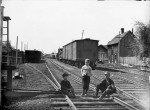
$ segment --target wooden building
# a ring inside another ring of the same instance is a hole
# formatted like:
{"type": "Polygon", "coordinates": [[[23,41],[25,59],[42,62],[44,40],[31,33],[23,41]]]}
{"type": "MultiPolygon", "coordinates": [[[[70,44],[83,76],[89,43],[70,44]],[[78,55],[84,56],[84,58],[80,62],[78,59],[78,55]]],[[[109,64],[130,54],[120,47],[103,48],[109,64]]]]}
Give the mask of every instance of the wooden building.
{"type": "Polygon", "coordinates": [[[109,63],[123,63],[125,62],[121,59],[124,58],[128,58],[130,57],[132,59],[131,57],[136,57],[138,54],[138,52],[137,39],[133,33],[133,31],[131,32],[130,30],[126,32],[124,32],[124,28],[121,28],[121,34],[116,35],[112,40],[108,42],[108,55],[109,63]]]}
{"type": "Polygon", "coordinates": [[[108,49],[107,45],[99,45],[98,48],[98,57],[99,61],[104,63],[108,62],[108,49]]]}

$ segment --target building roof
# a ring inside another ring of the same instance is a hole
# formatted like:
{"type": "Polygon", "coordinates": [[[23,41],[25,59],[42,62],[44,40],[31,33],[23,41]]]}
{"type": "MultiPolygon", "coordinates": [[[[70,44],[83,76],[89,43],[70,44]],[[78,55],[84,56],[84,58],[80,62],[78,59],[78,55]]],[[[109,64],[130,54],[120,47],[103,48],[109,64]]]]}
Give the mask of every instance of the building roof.
{"type": "Polygon", "coordinates": [[[104,46],[107,50],[108,49],[107,45],[103,45],[103,48],[104,46]]]}
{"type": "Polygon", "coordinates": [[[99,40],[89,39],[91,38],[87,38],[83,39],[75,40],[63,46],[64,47],[74,42],[86,40],[96,41],[99,42],[99,40]]]}
{"type": "Polygon", "coordinates": [[[109,41],[107,45],[109,45],[118,44],[121,39],[128,33],[132,31],[128,31],[126,32],[122,33],[124,34],[119,34],[114,37],[111,41],[109,41]]]}
{"type": "Polygon", "coordinates": [[[98,45],[101,46],[106,49],[108,49],[107,45],[98,45]]]}
{"type": "Polygon", "coordinates": [[[3,19],[3,21],[7,21],[12,19],[8,16],[4,16],[3,19]]]}

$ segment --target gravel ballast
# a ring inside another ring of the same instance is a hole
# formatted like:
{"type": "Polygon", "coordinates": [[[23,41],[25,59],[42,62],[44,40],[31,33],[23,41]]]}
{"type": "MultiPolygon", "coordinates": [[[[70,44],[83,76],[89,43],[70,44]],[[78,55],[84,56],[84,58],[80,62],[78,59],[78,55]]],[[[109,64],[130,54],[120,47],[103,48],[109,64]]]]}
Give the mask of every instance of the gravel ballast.
{"type": "MultiPolygon", "coordinates": [[[[6,102],[2,104],[4,105],[4,107],[11,110],[50,110],[51,105],[50,102],[51,97],[53,97],[56,95],[54,94],[44,93],[46,91],[53,91],[55,90],[50,84],[42,75],[42,74],[33,69],[25,64],[23,64],[19,66],[19,69],[14,71],[13,70],[13,75],[14,75],[16,71],[18,71],[22,76],[23,74],[23,79],[13,79],[12,82],[12,89],[15,89],[12,91],[3,91],[5,100],[3,99],[2,101],[6,102]],[[25,91],[20,91],[20,89],[23,90],[25,91]],[[17,88],[17,92],[16,90],[17,88]],[[42,92],[43,90],[44,92],[42,92]]],[[[37,67],[44,67],[44,63],[39,63],[41,64],[29,64],[34,66],[37,65],[39,66],[37,67]]],[[[43,68],[42,72],[44,71],[48,72],[45,70],[44,69],[46,68],[43,68]]]]}

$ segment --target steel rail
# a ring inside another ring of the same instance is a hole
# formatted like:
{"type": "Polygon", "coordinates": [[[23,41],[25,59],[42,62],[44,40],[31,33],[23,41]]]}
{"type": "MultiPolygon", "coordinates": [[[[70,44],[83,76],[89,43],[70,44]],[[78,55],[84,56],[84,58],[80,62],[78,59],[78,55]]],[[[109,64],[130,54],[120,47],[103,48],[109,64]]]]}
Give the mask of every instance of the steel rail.
{"type": "MultiPolygon", "coordinates": [[[[116,86],[117,90],[120,91],[126,96],[130,98],[135,99],[133,100],[142,106],[144,107],[146,106],[143,106],[147,104],[145,103],[132,95],[131,95],[125,91],[116,86]]],[[[124,78],[120,76],[119,77],[124,79],[135,84],[136,84],[135,81],[128,80],[127,78],[124,78]]],[[[92,88],[94,88],[96,87],[92,84],[90,84],[91,89],[92,88]]],[[[97,76],[93,75],[94,78],[98,79],[97,76]]],[[[78,77],[76,75],[72,74],[74,77],[78,77]]],[[[55,64],[59,66],[59,65],[55,63],[55,64]]],[[[70,72],[69,70],[68,72],[70,72]]],[[[61,66],[60,67],[61,69],[61,66]]],[[[118,77],[118,76],[117,75],[117,77],[118,77]]],[[[95,90],[94,89],[94,91],[95,91],[95,90]]],[[[129,106],[130,106],[130,105],[129,104],[129,106]]]]}
{"type": "MultiPolygon", "coordinates": [[[[146,103],[145,103],[132,95],[123,90],[116,86],[117,90],[120,91],[126,96],[130,98],[135,99],[133,100],[139,104],[144,107],[145,104],[146,106],[146,103]]],[[[124,79],[129,81],[130,83],[130,80],[127,79],[122,77],[124,79]]],[[[96,77],[98,80],[97,76],[93,75],[95,79],[96,77]]],[[[117,75],[117,77],[118,77],[118,76],[117,75]]],[[[120,76],[119,75],[119,77],[120,77],[120,76]]],[[[133,81],[131,81],[131,82],[132,82],[133,81]]]]}
{"type": "MultiPolygon", "coordinates": [[[[119,75],[120,76],[116,76],[126,80],[139,86],[139,85],[142,86],[145,84],[142,84],[136,81],[132,80],[130,80],[119,75]]],[[[116,70],[120,72],[120,73],[123,72],[128,73],[132,73],[130,72],[124,71],[121,69],[110,68],[113,70],[116,70]]],[[[103,67],[101,68],[110,69],[107,67],[103,67]]],[[[141,75],[139,76],[144,76],[142,75],[141,75]]]]}
{"type": "MultiPolygon", "coordinates": [[[[72,110],[77,110],[77,108],[76,107],[67,95],[65,95],[65,98],[72,110]]],[[[59,91],[61,88],[61,86],[57,80],[54,76],[46,63],[45,62],[46,67],[51,74],[51,75],[56,83],[58,87],[59,91]]]]}
{"type": "Polygon", "coordinates": [[[38,93],[43,92],[53,94],[59,93],[59,91],[51,90],[44,90],[46,91],[42,90],[37,90],[25,89],[0,89],[3,90],[9,90],[13,91],[26,92],[40,92],[38,93]]]}
{"type": "Polygon", "coordinates": [[[143,106],[147,104],[145,103],[132,95],[123,90],[118,87],[116,87],[118,91],[120,91],[126,96],[130,98],[135,99],[133,100],[142,106],[144,107],[146,106],[143,106]]]}
{"type": "MultiPolygon", "coordinates": [[[[131,105],[126,103],[126,102],[121,100],[118,98],[114,96],[113,95],[113,100],[118,103],[122,105],[123,106],[124,106],[129,109],[132,110],[140,110],[131,105]]],[[[59,65],[52,61],[51,61],[53,64],[62,69],[73,76],[77,79],[79,80],[77,81],[82,81],[80,80],[82,79],[77,76],[73,74],[69,71],[66,69],[65,69],[59,65]]],[[[92,84],[90,84],[90,90],[91,88],[94,92],[96,87],[92,84]]]]}
{"type": "Polygon", "coordinates": [[[39,70],[36,68],[28,64],[25,64],[31,68],[35,69],[37,71],[43,75],[43,77],[45,77],[48,82],[58,91],[59,89],[48,77],[39,70]]]}
{"type": "MultiPolygon", "coordinates": [[[[34,67],[28,64],[28,65],[26,64],[28,66],[34,69],[40,73],[48,80],[48,82],[50,82],[54,88],[57,90],[60,90],[60,87],[61,87],[60,85],[50,70],[46,63],[45,63],[46,67],[51,74],[51,75],[56,83],[56,82],[57,86],[44,74],[39,70],[34,67]],[[59,86],[57,87],[57,86],[59,86]]],[[[65,95],[66,98],[65,98],[71,108],[72,108],[72,110],[77,110],[77,109],[73,103],[67,95],[65,95]]]]}
{"type": "MultiPolygon", "coordinates": [[[[59,65],[55,63],[52,61],[51,62],[61,69],[64,69],[62,70],[68,73],[74,77],[77,83],[81,84],[82,81],[81,78],[80,78],[77,76],[73,74],[69,71],[66,69],[65,69],[59,65]]],[[[89,85],[92,90],[95,91],[96,87],[92,84],[89,85]]]]}
{"type": "MultiPolygon", "coordinates": [[[[145,107],[146,103],[145,103],[132,95],[123,90],[116,86],[117,90],[120,91],[126,96],[130,98],[135,99],[133,100],[142,106],[145,107]]],[[[130,80],[126,78],[124,78],[120,76],[119,77],[126,80],[130,82],[134,82],[134,84],[139,85],[137,84],[133,81],[130,80]]],[[[95,79],[96,77],[98,80],[97,76],[93,75],[95,79]]],[[[116,77],[118,77],[117,75],[116,77]]]]}
{"type": "Polygon", "coordinates": [[[119,98],[113,97],[113,100],[123,106],[126,106],[124,107],[130,110],[140,110],[136,108],[129,104],[124,101],[120,100],[119,98]]]}
{"type": "Polygon", "coordinates": [[[137,82],[138,81],[130,80],[119,75],[120,76],[115,76],[117,77],[125,80],[135,84],[136,85],[143,87],[145,85],[137,82]]]}

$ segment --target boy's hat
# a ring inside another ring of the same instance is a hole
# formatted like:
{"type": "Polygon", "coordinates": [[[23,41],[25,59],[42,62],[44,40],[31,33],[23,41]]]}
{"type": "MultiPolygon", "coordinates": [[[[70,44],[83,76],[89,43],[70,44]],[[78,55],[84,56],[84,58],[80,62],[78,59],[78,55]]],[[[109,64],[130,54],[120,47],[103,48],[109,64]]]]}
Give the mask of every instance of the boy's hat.
{"type": "Polygon", "coordinates": [[[85,59],[85,62],[90,62],[90,60],[89,59],[85,59]]]}
{"type": "Polygon", "coordinates": [[[103,73],[106,75],[109,75],[110,77],[110,73],[108,72],[103,73]]]}
{"type": "Polygon", "coordinates": [[[70,75],[66,73],[63,73],[62,77],[63,76],[64,77],[70,75]]]}

